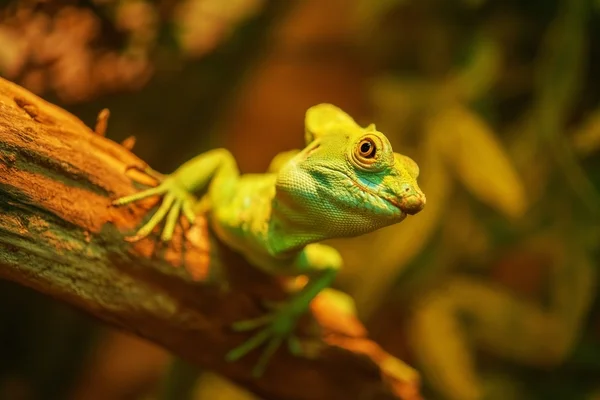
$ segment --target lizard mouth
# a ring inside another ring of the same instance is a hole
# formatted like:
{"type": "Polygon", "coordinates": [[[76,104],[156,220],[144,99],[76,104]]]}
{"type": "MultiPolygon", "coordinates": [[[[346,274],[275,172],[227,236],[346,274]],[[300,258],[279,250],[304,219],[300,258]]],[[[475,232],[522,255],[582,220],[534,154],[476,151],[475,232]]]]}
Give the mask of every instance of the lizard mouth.
{"type": "Polygon", "coordinates": [[[344,176],[352,185],[356,187],[361,191],[381,200],[391,208],[397,210],[400,214],[399,218],[404,219],[409,214],[402,208],[404,208],[399,200],[395,198],[388,196],[384,196],[380,193],[378,193],[350,176],[345,172],[339,170],[325,167],[330,171],[344,176]]]}
{"type": "MultiPolygon", "coordinates": [[[[401,211],[402,213],[407,214],[402,208],[401,204],[395,199],[385,196],[378,196],[381,198],[385,201],[390,204],[394,207],[401,211]]],[[[371,191],[369,192],[372,194],[373,194],[371,191]]],[[[367,190],[369,189],[364,189],[367,190]]]]}
{"type": "Polygon", "coordinates": [[[388,196],[378,193],[361,183],[350,177],[346,174],[343,174],[362,191],[380,199],[392,207],[400,212],[400,217],[403,221],[408,215],[414,215],[419,212],[423,208],[420,205],[416,207],[414,202],[409,200],[412,200],[412,198],[401,200],[396,197],[388,196]]]}
{"type": "MultiPolygon", "coordinates": [[[[383,201],[387,203],[400,212],[400,219],[403,220],[409,215],[413,215],[412,214],[405,211],[402,206],[397,200],[386,196],[379,196],[383,201]]],[[[369,193],[373,194],[370,190],[369,193]]]]}

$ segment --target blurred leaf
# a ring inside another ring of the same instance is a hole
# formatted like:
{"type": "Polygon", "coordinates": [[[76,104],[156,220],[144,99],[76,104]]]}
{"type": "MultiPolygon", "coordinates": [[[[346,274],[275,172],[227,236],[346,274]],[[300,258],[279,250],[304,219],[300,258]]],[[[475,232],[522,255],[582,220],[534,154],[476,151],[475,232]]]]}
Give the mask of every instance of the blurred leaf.
{"type": "Polygon", "coordinates": [[[201,375],[192,399],[197,400],[260,400],[255,395],[229,381],[219,375],[209,372],[205,372],[201,375]]]}
{"type": "Polygon", "coordinates": [[[193,399],[194,391],[197,385],[197,381],[201,373],[200,369],[196,366],[178,357],[172,357],[170,365],[167,368],[162,380],[158,399],[163,399],[167,400],[174,399],[193,399]]]}
{"type": "Polygon", "coordinates": [[[182,50],[190,57],[200,57],[212,50],[223,40],[235,30],[239,24],[255,16],[266,3],[262,0],[233,0],[229,1],[209,0],[182,0],[177,3],[173,15],[176,28],[175,35],[182,50]]]}
{"type": "Polygon", "coordinates": [[[452,300],[442,289],[421,297],[415,305],[415,310],[408,329],[409,341],[419,367],[444,399],[455,400],[481,400],[482,391],[478,378],[475,374],[476,368],[471,347],[457,317],[452,300]]]}
{"type": "Polygon", "coordinates": [[[548,28],[541,47],[541,53],[537,60],[537,71],[536,82],[539,99],[538,110],[541,116],[548,117],[548,121],[553,125],[554,129],[542,132],[543,135],[549,135],[554,138],[558,135],[571,107],[580,91],[587,39],[585,34],[587,25],[587,0],[562,0],[557,16],[548,28]]]}
{"type": "Polygon", "coordinates": [[[590,114],[585,120],[581,126],[577,128],[573,134],[573,145],[576,152],[581,156],[587,156],[599,150],[600,150],[600,108],[590,114]]]}
{"type": "Polygon", "coordinates": [[[489,232],[480,220],[474,215],[469,202],[464,199],[454,199],[451,211],[445,216],[443,228],[443,245],[446,249],[444,253],[444,258],[450,260],[460,258],[467,256],[471,258],[488,254],[492,248],[492,243],[489,232]]]}
{"type": "Polygon", "coordinates": [[[393,9],[398,6],[409,2],[411,0],[380,0],[376,1],[366,0],[358,0],[355,7],[354,16],[357,26],[362,30],[372,30],[375,25],[376,27],[384,17],[393,9]]]}
{"type": "Polygon", "coordinates": [[[527,189],[527,198],[530,205],[542,200],[546,194],[546,190],[552,171],[548,153],[540,150],[539,142],[535,138],[535,131],[536,127],[530,113],[526,113],[523,117],[519,119],[514,123],[506,128],[505,136],[511,138],[507,146],[507,150],[511,156],[516,169],[520,172],[520,176],[524,185],[527,189]]]}
{"type": "MultiPolygon", "coordinates": [[[[586,397],[586,400],[600,400],[600,387],[596,388],[586,397]]],[[[600,7],[600,0],[598,1],[597,2],[599,9],[600,7]]]]}
{"type": "Polygon", "coordinates": [[[439,147],[439,151],[460,180],[477,198],[511,218],[520,217],[526,210],[526,200],[523,186],[521,181],[500,143],[491,130],[479,117],[461,105],[456,105],[439,112],[430,122],[428,129],[439,147]]]}
{"type": "Polygon", "coordinates": [[[563,133],[573,105],[580,91],[584,69],[588,40],[586,36],[589,14],[588,10],[589,2],[585,0],[563,0],[558,16],[551,25],[545,37],[541,53],[537,61],[537,99],[533,116],[539,137],[551,152],[552,156],[567,182],[589,210],[597,216],[600,215],[600,194],[581,167],[571,145],[563,133]]]}
{"type": "Polygon", "coordinates": [[[23,52],[23,49],[26,45],[18,40],[18,35],[6,28],[0,26],[0,73],[4,76],[11,77],[16,76],[18,72],[26,61],[25,57],[22,56],[23,52]]]}
{"type": "Polygon", "coordinates": [[[423,113],[429,113],[456,101],[470,101],[476,99],[486,93],[496,83],[501,65],[501,53],[497,43],[485,35],[479,35],[474,41],[470,54],[464,66],[458,69],[447,79],[443,81],[437,81],[426,80],[419,77],[397,77],[390,75],[378,77],[371,82],[370,96],[378,114],[378,120],[384,121],[381,125],[387,131],[402,135],[405,131],[411,120],[421,117],[423,113]]]}
{"type": "Polygon", "coordinates": [[[535,237],[526,243],[524,248],[546,257],[551,264],[549,282],[547,291],[549,300],[545,306],[540,293],[534,301],[527,301],[495,283],[466,278],[456,278],[448,282],[448,295],[452,300],[457,312],[469,319],[471,336],[476,340],[478,344],[493,354],[528,365],[544,367],[556,365],[564,361],[577,341],[595,292],[597,275],[589,259],[580,246],[566,245],[564,239],[559,236],[551,235],[535,237]]]}
{"type": "MultiPolygon", "coordinates": [[[[555,256],[551,271],[549,286],[550,301],[549,305],[556,318],[560,321],[561,335],[557,341],[567,346],[569,352],[579,338],[580,330],[584,327],[585,321],[596,295],[598,284],[598,269],[590,255],[587,249],[586,244],[572,227],[570,222],[560,233],[560,240],[565,243],[565,256],[561,259],[555,256]]],[[[545,246],[549,251],[553,251],[549,246],[545,246]]]]}
{"type": "Polygon", "coordinates": [[[394,145],[396,141],[403,137],[412,120],[430,106],[431,100],[435,95],[436,86],[424,79],[407,77],[396,77],[390,75],[378,77],[371,82],[369,95],[377,113],[376,120],[378,121],[377,126],[382,129],[388,136],[394,145]]]}
{"type": "Polygon", "coordinates": [[[476,99],[487,93],[496,82],[500,71],[502,56],[501,50],[497,43],[489,37],[481,33],[474,41],[470,56],[464,68],[459,69],[456,78],[456,82],[462,95],[465,99],[470,100],[476,99]]]}
{"type": "Polygon", "coordinates": [[[463,3],[469,7],[476,8],[483,6],[483,4],[487,1],[485,0],[463,0],[463,3]]]}
{"type": "Polygon", "coordinates": [[[524,390],[524,386],[522,381],[512,374],[495,371],[491,373],[486,373],[482,374],[483,386],[486,400],[503,400],[507,399],[514,400],[531,400],[531,395],[524,390]]]}

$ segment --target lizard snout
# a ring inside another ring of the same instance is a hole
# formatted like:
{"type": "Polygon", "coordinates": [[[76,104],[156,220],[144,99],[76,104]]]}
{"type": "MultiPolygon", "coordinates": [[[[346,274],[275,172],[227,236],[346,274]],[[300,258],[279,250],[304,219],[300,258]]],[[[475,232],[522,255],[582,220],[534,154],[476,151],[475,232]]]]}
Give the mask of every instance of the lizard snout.
{"type": "Polygon", "coordinates": [[[410,215],[414,215],[421,211],[425,206],[426,202],[426,198],[423,192],[419,188],[414,185],[408,184],[404,184],[401,186],[400,201],[399,208],[405,213],[410,215]]]}

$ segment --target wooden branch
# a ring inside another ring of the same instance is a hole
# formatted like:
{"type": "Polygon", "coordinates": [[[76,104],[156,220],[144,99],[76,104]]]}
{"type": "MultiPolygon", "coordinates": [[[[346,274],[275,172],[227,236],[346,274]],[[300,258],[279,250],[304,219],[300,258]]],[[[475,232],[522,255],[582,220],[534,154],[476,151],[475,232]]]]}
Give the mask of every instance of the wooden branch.
{"type": "Polygon", "coordinates": [[[260,299],[280,299],[283,293],[281,282],[260,273],[213,238],[202,216],[192,228],[178,228],[170,246],[159,245],[155,237],[131,245],[122,237],[133,232],[157,201],[153,199],[132,206],[117,208],[110,206],[111,199],[130,194],[142,187],[130,178],[152,180],[126,167],[146,165],[123,147],[93,132],[74,116],[7,81],[0,79],[0,277],[12,280],[86,311],[103,321],[151,340],[196,365],[218,372],[266,399],[418,399],[418,376],[415,371],[383,351],[379,346],[368,339],[363,326],[328,295],[319,296],[313,303],[313,314],[303,326],[309,333],[311,327],[319,327],[317,333],[302,335],[308,349],[319,349],[311,359],[293,357],[285,351],[278,351],[262,379],[251,379],[250,371],[257,359],[257,353],[231,364],[224,361],[224,354],[250,336],[229,330],[231,322],[261,315],[260,299]]]}

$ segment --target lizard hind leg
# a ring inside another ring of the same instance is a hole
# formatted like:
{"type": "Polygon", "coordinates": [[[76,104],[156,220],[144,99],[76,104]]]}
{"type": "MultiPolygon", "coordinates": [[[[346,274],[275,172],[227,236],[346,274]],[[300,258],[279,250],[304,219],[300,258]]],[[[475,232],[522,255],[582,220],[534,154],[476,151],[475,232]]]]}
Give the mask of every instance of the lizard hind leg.
{"type": "Polygon", "coordinates": [[[267,344],[252,372],[253,377],[261,377],[270,359],[281,344],[286,340],[290,353],[297,356],[301,354],[300,344],[294,333],[298,320],[308,310],[313,299],[323,290],[330,286],[333,281],[342,262],[339,253],[331,247],[319,244],[310,244],[297,256],[294,262],[294,266],[300,273],[309,276],[309,282],[288,301],[276,307],[274,311],[260,317],[235,323],[232,327],[234,331],[247,331],[263,327],[259,332],[242,344],[229,352],[226,356],[226,361],[235,361],[262,345],[267,344]]]}
{"type": "MultiPolygon", "coordinates": [[[[238,321],[232,325],[232,329],[237,332],[242,332],[254,330],[263,327],[259,332],[239,346],[227,353],[226,358],[227,361],[235,361],[266,343],[266,347],[252,371],[252,375],[256,378],[262,376],[270,359],[283,342],[286,341],[288,349],[292,355],[299,356],[301,353],[301,346],[297,337],[292,332],[296,324],[296,319],[293,314],[276,310],[260,317],[248,320],[238,321]]],[[[280,310],[285,307],[278,307],[280,310]]]]}

